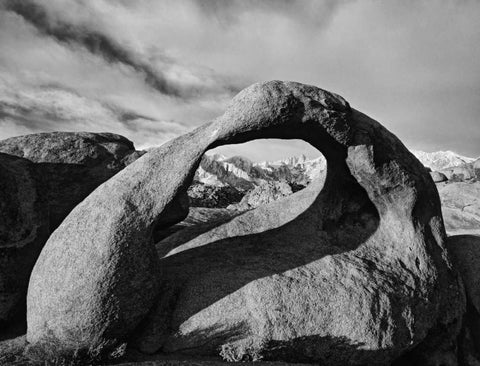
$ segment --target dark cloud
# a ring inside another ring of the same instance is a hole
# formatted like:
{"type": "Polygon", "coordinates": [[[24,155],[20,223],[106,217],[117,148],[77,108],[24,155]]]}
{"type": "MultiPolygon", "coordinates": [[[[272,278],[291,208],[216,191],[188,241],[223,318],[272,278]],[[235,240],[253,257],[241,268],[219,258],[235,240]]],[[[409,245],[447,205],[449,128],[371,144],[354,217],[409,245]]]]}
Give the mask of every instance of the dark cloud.
{"type": "Polygon", "coordinates": [[[111,63],[119,63],[130,66],[136,71],[144,75],[145,82],[158,91],[164,94],[178,97],[182,96],[182,92],[176,86],[171,84],[162,74],[137,59],[132,53],[118,45],[115,41],[104,35],[86,28],[65,23],[57,19],[52,19],[46,11],[40,6],[32,1],[24,0],[7,0],[5,7],[8,10],[14,12],[22,17],[36,28],[41,33],[54,38],[58,41],[67,44],[79,45],[83,47],[93,54],[100,56],[111,63]]]}
{"type": "Polygon", "coordinates": [[[118,117],[120,122],[125,123],[129,123],[138,119],[143,119],[149,121],[155,121],[155,119],[138,113],[133,111],[123,111],[119,113],[118,117]]]}
{"type": "MultiPolygon", "coordinates": [[[[59,42],[71,46],[80,46],[93,54],[101,57],[110,63],[117,63],[129,66],[142,75],[146,84],[162,94],[175,97],[188,99],[210,91],[198,87],[180,86],[170,80],[160,71],[151,67],[148,63],[144,62],[133,52],[125,48],[106,35],[86,27],[67,23],[53,17],[41,6],[31,0],[6,0],[4,7],[7,11],[14,12],[36,28],[40,33],[53,38],[59,42]]],[[[233,94],[241,90],[242,86],[237,86],[217,77],[215,81],[219,83],[219,91],[233,94]]],[[[173,65],[174,61],[163,55],[163,61],[173,65]]]]}

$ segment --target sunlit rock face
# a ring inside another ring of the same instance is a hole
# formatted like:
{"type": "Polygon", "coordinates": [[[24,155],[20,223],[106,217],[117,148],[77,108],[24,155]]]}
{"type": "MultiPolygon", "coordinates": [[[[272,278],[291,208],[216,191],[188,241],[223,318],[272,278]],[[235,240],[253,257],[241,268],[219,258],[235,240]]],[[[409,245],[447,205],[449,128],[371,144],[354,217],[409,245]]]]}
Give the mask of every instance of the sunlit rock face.
{"type": "Polygon", "coordinates": [[[444,338],[455,337],[455,327],[463,313],[463,294],[445,247],[445,230],[442,223],[439,197],[429,173],[398,139],[378,123],[354,109],[341,97],[315,87],[292,82],[273,81],[253,85],[237,95],[221,117],[146,154],[99,187],[74,209],[49,239],[32,273],[28,296],[28,341],[35,346],[52,337],[66,349],[109,347],[131,338],[142,352],[178,352],[207,355],[221,355],[227,360],[264,359],[315,361],[327,365],[387,363],[427,340],[427,336],[449,329],[444,338]],[[327,160],[328,172],[304,189],[283,199],[233,217],[166,251],[154,246],[152,232],[177,197],[185,193],[206,150],[222,145],[243,142],[259,138],[302,139],[317,148],[327,160]]]}

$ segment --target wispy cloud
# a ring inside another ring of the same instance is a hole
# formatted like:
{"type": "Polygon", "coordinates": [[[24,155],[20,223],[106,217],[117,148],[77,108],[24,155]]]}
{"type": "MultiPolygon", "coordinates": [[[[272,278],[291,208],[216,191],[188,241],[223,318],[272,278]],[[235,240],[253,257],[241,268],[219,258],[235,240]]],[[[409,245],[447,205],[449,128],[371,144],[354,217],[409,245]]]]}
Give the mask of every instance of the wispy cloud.
{"type": "Polygon", "coordinates": [[[134,111],[125,109],[119,106],[111,105],[87,98],[60,86],[51,85],[31,88],[25,88],[20,92],[3,92],[0,102],[0,130],[16,128],[20,134],[24,131],[35,132],[60,130],[73,131],[87,131],[102,132],[117,131],[137,141],[142,141],[141,146],[159,145],[166,139],[172,138],[187,131],[190,127],[174,121],[159,120],[153,117],[140,114],[134,111]],[[162,139],[158,140],[159,135],[162,139]]]}
{"type": "MultiPolygon", "coordinates": [[[[27,0],[6,0],[5,9],[17,14],[43,34],[51,37],[64,44],[83,47],[91,53],[99,56],[111,63],[119,63],[129,66],[142,75],[146,83],[159,92],[169,96],[188,98],[196,96],[203,92],[208,92],[208,89],[198,85],[182,85],[171,80],[161,71],[141,60],[139,55],[122,46],[118,42],[104,34],[88,28],[88,26],[68,23],[49,14],[46,9],[33,1],[27,0]]],[[[240,88],[234,84],[218,85],[224,91],[233,93],[238,92],[240,88]]],[[[162,56],[163,62],[170,65],[176,62],[170,58],[162,56]]]]}
{"type": "MultiPolygon", "coordinates": [[[[442,1],[308,0],[94,0],[0,0],[0,138],[28,132],[59,130],[76,130],[109,131],[123,134],[141,146],[156,145],[221,114],[233,94],[250,83],[274,79],[293,80],[316,85],[343,95],[353,106],[376,118],[394,132],[410,147],[427,150],[450,149],[469,156],[479,156],[480,130],[477,125],[480,112],[480,3],[473,1],[442,1]]],[[[289,142],[288,149],[274,142],[249,144],[242,152],[256,160],[274,160],[294,151],[306,151],[297,143],[289,142]]]]}

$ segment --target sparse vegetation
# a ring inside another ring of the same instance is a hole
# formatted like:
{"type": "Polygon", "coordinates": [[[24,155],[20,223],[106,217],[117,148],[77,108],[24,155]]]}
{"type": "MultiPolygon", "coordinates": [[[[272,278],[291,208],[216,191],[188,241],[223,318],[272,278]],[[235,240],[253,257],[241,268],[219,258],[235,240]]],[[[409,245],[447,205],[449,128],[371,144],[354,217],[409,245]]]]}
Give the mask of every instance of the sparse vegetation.
{"type": "Polygon", "coordinates": [[[221,346],[219,355],[223,358],[222,359],[228,362],[243,362],[250,361],[255,362],[263,360],[262,349],[262,344],[256,344],[241,342],[235,342],[233,343],[227,343],[221,346]]]}
{"type": "Polygon", "coordinates": [[[27,345],[21,357],[25,365],[40,366],[90,366],[110,364],[118,361],[125,355],[126,347],[125,343],[113,348],[106,344],[100,343],[94,348],[87,349],[79,347],[72,350],[64,348],[61,343],[51,336],[49,339],[39,344],[33,345],[27,345]]]}

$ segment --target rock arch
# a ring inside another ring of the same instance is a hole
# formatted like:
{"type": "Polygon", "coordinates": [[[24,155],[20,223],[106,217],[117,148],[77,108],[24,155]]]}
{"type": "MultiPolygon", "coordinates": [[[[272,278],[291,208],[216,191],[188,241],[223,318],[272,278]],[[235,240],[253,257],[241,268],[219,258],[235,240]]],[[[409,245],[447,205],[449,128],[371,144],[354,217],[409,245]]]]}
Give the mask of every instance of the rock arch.
{"type": "Polygon", "coordinates": [[[339,363],[384,362],[415,346],[439,323],[450,323],[460,317],[461,301],[457,279],[451,268],[444,244],[445,236],[438,195],[433,182],[423,167],[393,134],[368,117],[353,109],[339,96],[315,87],[292,82],[273,81],[254,85],[237,94],[221,117],[148,153],[99,187],[75,208],[48,240],[32,273],[27,300],[28,342],[38,344],[52,336],[67,349],[114,345],[134,334],[139,347],[146,351],[190,351],[210,354],[220,348],[232,358],[259,355],[269,358],[321,360],[327,364],[339,363]],[[257,138],[303,139],[321,151],[328,163],[328,171],[323,190],[314,185],[280,204],[273,204],[241,216],[162,258],[156,255],[151,232],[173,202],[185,192],[204,152],[219,145],[249,141],[257,138]],[[227,276],[224,270],[237,271],[227,276]]]}

